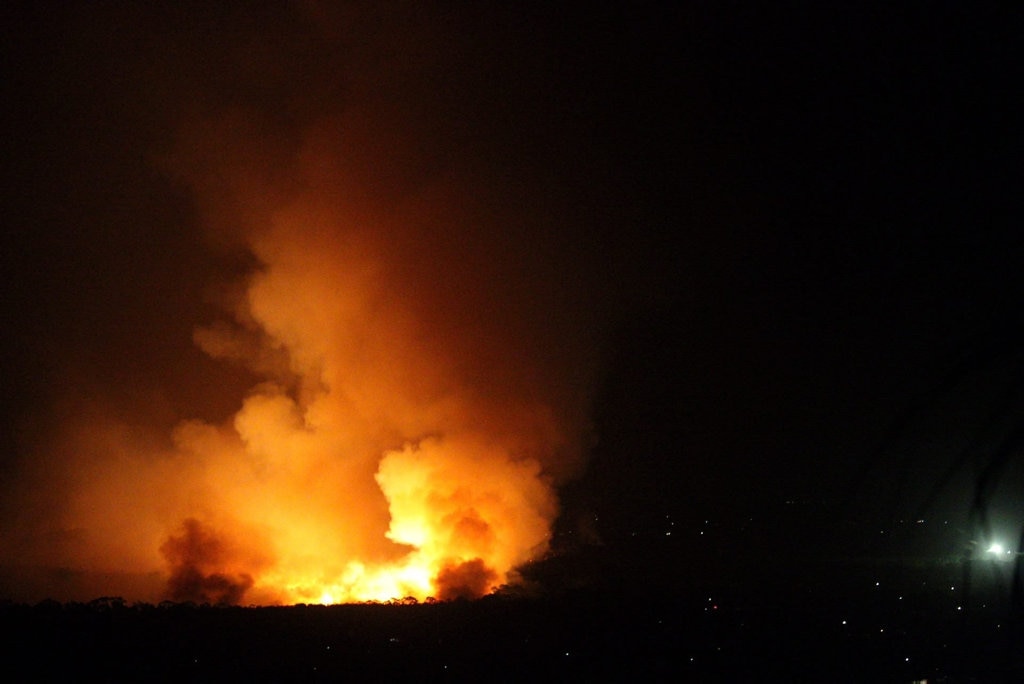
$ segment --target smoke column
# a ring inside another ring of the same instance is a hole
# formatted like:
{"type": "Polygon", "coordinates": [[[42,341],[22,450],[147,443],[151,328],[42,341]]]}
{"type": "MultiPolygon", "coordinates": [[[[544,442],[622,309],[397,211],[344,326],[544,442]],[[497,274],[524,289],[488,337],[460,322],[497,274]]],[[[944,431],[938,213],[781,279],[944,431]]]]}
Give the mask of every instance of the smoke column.
{"type": "Polygon", "coordinates": [[[478,60],[481,45],[466,38],[476,26],[429,20],[408,7],[385,27],[374,13],[330,16],[306,7],[270,32],[256,29],[189,39],[149,27],[155,52],[131,67],[134,78],[160,83],[141,93],[147,124],[167,137],[144,152],[164,180],[185,192],[203,236],[192,248],[226,256],[246,266],[204,286],[220,313],[195,317],[192,343],[250,380],[228,416],[203,416],[178,406],[169,431],[127,406],[60,396],[61,423],[35,440],[4,527],[3,546],[26,567],[43,569],[21,594],[83,599],[98,595],[230,603],[294,603],[479,596],[515,579],[514,568],[545,553],[558,509],[556,486],[580,471],[597,350],[597,319],[586,254],[578,249],[582,231],[545,179],[530,174],[529,154],[514,154],[530,123],[500,121],[505,102],[478,101],[476,92],[494,76],[478,60]],[[514,134],[489,138],[508,123],[514,134]]]}

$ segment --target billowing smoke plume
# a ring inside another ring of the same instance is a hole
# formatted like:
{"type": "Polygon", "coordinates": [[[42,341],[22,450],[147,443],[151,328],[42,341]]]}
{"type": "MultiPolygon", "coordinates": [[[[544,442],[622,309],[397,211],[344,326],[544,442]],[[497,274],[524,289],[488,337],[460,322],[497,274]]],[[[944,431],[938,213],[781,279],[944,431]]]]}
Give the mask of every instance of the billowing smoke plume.
{"type": "Polygon", "coordinates": [[[62,573],[66,593],[234,603],[327,602],[375,599],[477,597],[513,580],[515,567],[546,552],[558,507],[555,486],[580,469],[595,351],[585,265],[574,239],[581,233],[544,179],[523,173],[523,157],[515,157],[516,136],[498,143],[487,140],[503,104],[476,103],[473,93],[491,77],[478,68],[460,27],[422,21],[417,15],[387,31],[362,17],[324,18],[315,12],[271,35],[220,36],[217,47],[192,45],[154,70],[178,96],[168,118],[169,143],[149,152],[164,176],[184,189],[206,237],[194,248],[227,254],[247,268],[206,285],[220,312],[195,318],[193,342],[206,354],[253,379],[227,419],[180,411],[169,437],[125,408],[76,410],[39,452],[38,468],[21,476],[33,486],[19,504],[31,525],[10,536],[24,561],[62,573]]]}

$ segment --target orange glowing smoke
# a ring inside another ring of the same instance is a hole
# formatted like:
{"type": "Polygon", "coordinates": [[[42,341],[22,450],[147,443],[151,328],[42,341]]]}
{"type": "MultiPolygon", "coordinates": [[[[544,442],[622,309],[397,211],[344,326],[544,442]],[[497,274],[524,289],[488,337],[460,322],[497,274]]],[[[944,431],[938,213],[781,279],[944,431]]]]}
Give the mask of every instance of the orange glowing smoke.
{"type": "Polygon", "coordinates": [[[208,242],[197,247],[252,266],[209,286],[215,310],[196,312],[193,341],[207,355],[252,381],[247,390],[210,385],[196,390],[228,407],[215,418],[168,401],[149,414],[66,379],[56,427],[43,431],[19,479],[0,538],[10,577],[13,597],[81,599],[118,594],[130,600],[177,600],[266,604],[479,596],[515,580],[515,567],[546,552],[558,506],[554,487],[579,471],[596,347],[590,288],[578,243],[582,226],[564,226],[568,214],[545,177],[500,159],[502,147],[483,143],[491,110],[461,110],[442,97],[456,77],[472,90],[486,71],[453,69],[449,39],[426,32],[417,11],[406,31],[378,34],[373,21],[352,40],[339,40],[329,23],[323,33],[299,31],[278,55],[274,41],[244,40],[235,49],[207,46],[225,72],[207,82],[202,59],[193,73],[209,92],[168,68],[163,81],[180,89],[180,103],[157,165],[186,195],[208,242]],[[380,57],[410,52],[401,69],[380,57]],[[321,40],[324,54],[305,48],[321,40]]]}
{"type": "Polygon", "coordinates": [[[457,197],[458,182],[439,183],[390,209],[344,199],[347,175],[320,164],[298,172],[312,186],[276,207],[244,232],[244,246],[259,262],[220,319],[195,329],[194,343],[215,359],[241,364],[259,378],[229,420],[179,420],[169,441],[145,427],[97,406],[68,420],[44,456],[24,516],[38,526],[17,552],[44,568],[64,569],[44,591],[61,599],[119,595],[132,599],[264,604],[477,597],[515,580],[514,568],[546,552],[558,506],[553,485],[575,469],[587,383],[579,365],[578,339],[570,335],[572,316],[560,314],[541,296],[559,266],[474,229],[481,217],[457,197]]]}
{"type": "MultiPolygon", "coordinates": [[[[63,568],[64,589],[44,589],[59,598],[87,599],[100,595],[121,595],[131,599],[264,604],[477,597],[515,580],[515,567],[546,552],[557,507],[553,484],[570,469],[579,439],[573,432],[576,388],[554,369],[561,358],[545,341],[571,343],[516,311],[520,284],[497,277],[491,260],[472,262],[450,252],[457,244],[414,240],[401,227],[417,221],[401,211],[372,231],[347,227],[344,217],[358,212],[304,195],[274,214],[270,226],[253,232],[249,246],[260,263],[232,305],[231,318],[197,328],[194,341],[212,357],[242,363],[261,378],[227,421],[183,420],[176,425],[169,443],[142,426],[114,419],[98,407],[69,421],[41,464],[35,505],[47,508],[48,531],[36,531],[24,555],[46,568],[63,568]]],[[[539,305],[543,321],[563,322],[539,305]]]]}

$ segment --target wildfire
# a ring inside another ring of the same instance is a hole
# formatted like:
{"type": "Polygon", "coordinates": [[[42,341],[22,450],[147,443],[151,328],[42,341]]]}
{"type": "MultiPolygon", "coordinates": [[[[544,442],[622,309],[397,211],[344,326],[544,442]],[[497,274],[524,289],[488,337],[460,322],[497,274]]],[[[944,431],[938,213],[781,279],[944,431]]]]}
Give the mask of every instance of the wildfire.
{"type": "MultiPolygon", "coordinates": [[[[152,426],[128,408],[99,406],[85,393],[40,449],[37,470],[23,475],[24,504],[7,555],[28,558],[38,567],[64,569],[43,594],[70,599],[119,594],[129,599],[263,604],[326,603],[481,596],[515,580],[514,568],[546,552],[557,508],[554,485],[579,469],[594,351],[583,279],[564,270],[573,245],[554,240],[554,220],[545,209],[480,181],[474,165],[445,167],[448,177],[397,173],[399,150],[379,142],[394,139],[396,120],[373,109],[391,106],[371,78],[364,108],[346,104],[278,141],[295,141],[295,150],[253,143],[278,139],[234,112],[186,127],[167,170],[193,191],[198,216],[217,246],[252,268],[213,292],[220,313],[199,313],[192,341],[213,360],[240,366],[251,388],[201,388],[218,399],[218,417],[179,415],[191,407],[177,403],[152,426]]],[[[409,158],[409,169],[432,168],[409,158]]]]}
{"type": "Polygon", "coordinates": [[[171,572],[171,598],[219,602],[327,603],[481,596],[508,582],[511,570],[546,549],[557,508],[552,486],[539,461],[560,440],[550,409],[504,388],[494,398],[482,394],[480,383],[465,381],[466,358],[481,341],[452,338],[443,318],[427,328],[418,298],[401,296],[405,283],[381,277],[387,266],[335,228],[284,214],[275,230],[254,240],[254,250],[266,266],[249,284],[238,318],[244,325],[200,329],[195,338],[208,353],[253,364],[253,346],[262,360],[276,351],[287,363],[269,370],[228,426],[189,421],[176,430],[177,446],[194,468],[182,481],[192,503],[160,549],[171,572]]]}

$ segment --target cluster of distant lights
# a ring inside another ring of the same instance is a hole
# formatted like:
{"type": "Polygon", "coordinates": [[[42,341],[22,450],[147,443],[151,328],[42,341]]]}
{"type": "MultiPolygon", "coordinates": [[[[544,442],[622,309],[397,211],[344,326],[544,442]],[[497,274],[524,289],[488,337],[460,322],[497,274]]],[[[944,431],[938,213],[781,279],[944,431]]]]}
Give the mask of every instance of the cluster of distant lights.
{"type": "MultiPolygon", "coordinates": [[[[718,603],[713,597],[708,597],[703,611],[712,613],[720,610],[718,603]]],[[[706,660],[710,653],[687,653],[689,663],[695,663],[699,660],[706,660]]],[[[840,624],[844,630],[856,629],[855,620],[851,619],[841,619],[840,624]]],[[[916,659],[913,655],[902,654],[896,657],[909,667],[916,659]]],[[[927,684],[931,679],[914,679],[911,684],[927,684]]],[[[887,631],[886,626],[878,626],[876,634],[886,635],[887,631]]],[[[713,655],[718,656],[723,650],[722,646],[716,646],[713,655]]],[[[882,589],[882,582],[877,580],[874,584],[876,589],[882,589]]],[[[955,593],[958,588],[954,585],[949,585],[949,591],[955,593]]],[[[963,612],[963,605],[955,605],[955,611],[963,612]]],[[[897,597],[897,601],[903,601],[904,597],[901,593],[897,597]]],[[[1002,624],[994,624],[997,630],[1002,629],[1002,624]]],[[[983,603],[980,607],[984,609],[989,606],[983,603]]],[[[743,627],[744,623],[740,621],[739,626],[743,627]]],[[[893,634],[891,629],[888,634],[893,634]]],[[[663,621],[658,620],[659,625],[663,621]]],[[[943,648],[948,647],[944,643],[943,648]]],[[[926,581],[921,584],[926,585],[926,581]]]]}
{"type": "MultiPolygon", "coordinates": [[[[723,651],[723,646],[719,645],[714,647],[714,652],[689,653],[685,656],[692,665],[708,659],[720,657],[723,651]]],[[[702,611],[708,613],[717,613],[720,609],[719,600],[709,595],[702,611]]],[[[1000,556],[1015,553],[1005,549],[1003,545],[998,542],[993,542],[985,552],[1000,556]]],[[[840,619],[840,624],[844,630],[856,629],[856,619],[840,619]]],[[[897,660],[908,666],[918,659],[912,655],[904,654],[897,656],[897,660]]],[[[572,658],[579,655],[570,650],[559,650],[558,653],[565,658],[572,658]]],[[[931,679],[913,679],[911,684],[927,684],[931,679]]],[[[887,631],[886,626],[877,626],[877,633],[885,635],[887,631]]],[[[877,589],[882,589],[882,581],[875,581],[873,586],[877,589]]],[[[392,637],[387,640],[391,643],[401,642],[400,638],[392,637]]],[[[949,591],[956,593],[957,585],[949,585],[949,591]]],[[[964,610],[962,605],[956,605],[955,610],[959,612],[964,610]]],[[[443,671],[449,671],[449,664],[442,664],[443,671]]],[[[896,596],[898,601],[903,601],[904,595],[900,594],[896,596]]],[[[996,630],[1002,629],[1002,624],[995,624],[996,630]]],[[[746,624],[741,621],[738,627],[743,628],[746,624]]],[[[657,624],[662,625],[664,620],[658,619],[657,624]]],[[[981,609],[987,608],[987,604],[982,604],[981,609]]],[[[331,651],[331,646],[327,645],[326,650],[331,651]]],[[[529,641],[529,637],[525,637],[524,641],[529,641]]],[[[313,670],[318,670],[314,665],[313,670]]],[[[927,581],[921,584],[926,585],[927,581]]]]}
{"type": "MultiPolygon", "coordinates": [[[[1007,551],[999,542],[993,542],[986,552],[1000,557],[1008,553],[1012,554],[1015,552],[1007,551]]],[[[849,628],[854,627],[854,621],[850,619],[841,619],[840,623],[843,628],[849,628]]],[[[911,684],[926,684],[931,679],[915,679],[911,684]]],[[[911,663],[913,659],[909,654],[903,657],[903,662],[907,664],[911,663]]],[[[878,634],[886,634],[886,626],[878,626],[878,634]]],[[[875,581],[873,586],[877,589],[882,589],[882,581],[875,581]]],[[[958,605],[954,606],[957,612],[963,612],[963,605],[958,605]]],[[[950,585],[949,590],[954,593],[958,590],[956,585],[950,585]]],[[[896,597],[898,601],[903,601],[904,595],[899,593],[896,597]]],[[[1002,624],[998,623],[994,625],[996,630],[1002,630],[1002,624]]],[[[988,608],[988,604],[984,603],[979,606],[983,610],[988,608]]],[[[922,586],[927,585],[927,582],[921,582],[922,586]]],[[[947,648],[947,644],[943,644],[943,648],[947,648]]]]}

